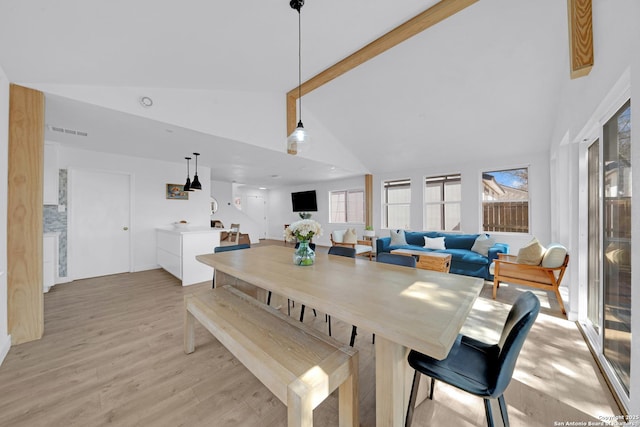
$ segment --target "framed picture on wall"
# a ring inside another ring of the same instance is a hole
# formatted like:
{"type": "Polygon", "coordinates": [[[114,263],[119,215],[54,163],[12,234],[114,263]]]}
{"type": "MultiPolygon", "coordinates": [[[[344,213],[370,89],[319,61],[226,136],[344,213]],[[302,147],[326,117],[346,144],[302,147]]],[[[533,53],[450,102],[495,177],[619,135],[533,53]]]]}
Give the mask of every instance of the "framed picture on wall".
{"type": "Polygon", "coordinates": [[[182,190],[184,189],[183,185],[177,184],[172,184],[166,183],[166,199],[181,200],[188,200],[189,193],[182,190]]]}

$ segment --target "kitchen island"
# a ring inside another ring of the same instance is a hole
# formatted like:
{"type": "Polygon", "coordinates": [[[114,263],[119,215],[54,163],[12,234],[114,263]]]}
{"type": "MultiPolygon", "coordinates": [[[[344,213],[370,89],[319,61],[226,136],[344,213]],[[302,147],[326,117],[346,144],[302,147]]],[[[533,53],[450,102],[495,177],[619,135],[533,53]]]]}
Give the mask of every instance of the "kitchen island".
{"type": "Polygon", "coordinates": [[[220,233],[228,230],[223,229],[206,227],[189,227],[179,228],[172,226],[160,227],[156,229],[157,243],[157,263],[164,269],[182,281],[182,285],[186,286],[212,280],[212,273],[211,268],[197,261],[196,255],[212,253],[215,247],[220,246],[220,233]]]}

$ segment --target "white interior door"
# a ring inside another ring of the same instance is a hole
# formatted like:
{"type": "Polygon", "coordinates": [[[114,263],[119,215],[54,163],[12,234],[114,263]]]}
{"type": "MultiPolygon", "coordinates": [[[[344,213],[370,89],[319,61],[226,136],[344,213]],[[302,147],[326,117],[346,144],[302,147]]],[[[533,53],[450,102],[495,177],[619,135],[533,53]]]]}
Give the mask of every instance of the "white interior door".
{"type": "Polygon", "coordinates": [[[130,225],[131,213],[131,176],[127,174],[97,171],[69,170],[69,272],[73,280],[131,271],[130,225]]]}
{"type": "Polygon", "coordinates": [[[259,238],[262,239],[266,238],[267,233],[266,210],[266,204],[264,198],[259,196],[246,196],[246,207],[245,211],[248,216],[258,224],[259,228],[259,238]]]}

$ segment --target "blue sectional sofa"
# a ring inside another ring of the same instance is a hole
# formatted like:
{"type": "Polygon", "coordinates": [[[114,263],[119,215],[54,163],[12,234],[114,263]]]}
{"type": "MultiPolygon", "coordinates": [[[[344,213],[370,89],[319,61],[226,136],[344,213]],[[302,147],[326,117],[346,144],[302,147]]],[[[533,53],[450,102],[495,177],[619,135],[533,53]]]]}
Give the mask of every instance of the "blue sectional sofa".
{"type": "Polygon", "coordinates": [[[495,243],[488,251],[488,257],[471,250],[479,234],[465,234],[434,232],[417,232],[405,231],[406,245],[390,245],[391,237],[378,238],[376,241],[376,254],[387,252],[396,249],[406,249],[421,250],[427,252],[433,251],[443,253],[447,253],[452,255],[450,273],[459,274],[477,277],[492,281],[493,277],[489,271],[489,267],[493,261],[498,257],[498,253],[509,253],[509,245],[502,243],[495,243]],[[445,249],[440,249],[434,250],[425,248],[425,236],[431,238],[444,237],[445,249]]]}

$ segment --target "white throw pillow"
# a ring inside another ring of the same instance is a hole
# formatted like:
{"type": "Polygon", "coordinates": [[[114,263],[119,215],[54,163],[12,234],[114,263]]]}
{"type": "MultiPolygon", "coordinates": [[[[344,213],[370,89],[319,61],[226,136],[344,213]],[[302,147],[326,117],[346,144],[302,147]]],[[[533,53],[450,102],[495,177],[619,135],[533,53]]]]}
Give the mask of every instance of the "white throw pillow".
{"type": "Polygon", "coordinates": [[[356,232],[354,228],[351,228],[346,230],[343,237],[343,243],[356,244],[357,242],[357,237],[356,232]]]}
{"type": "Polygon", "coordinates": [[[407,245],[405,234],[404,230],[399,229],[401,230],[390,230],[390,245],[393,246],[407,245]]]}
{"type": "Polygon", "coordinates": [[[445,237],[430,238],[425,236],[424,239],[425,239],[425,243],[424,247],[428,249],[441,250],[442,250],[446,249],[445,244],[445,237]]]}
{"type": "Polygon", "coordinates": [[[545,252],[545,248],[541,245],[535,237],[529,242],[529,243],[520,249],[518,253],[516,262],[518,263],[532,265],[540,265],[545,252]]]}
{"type": "Polygon", "coordinates": [[[476,239],[474,244],[471,249],[471,250],[484,256],[488,256],[488,252],[491,247],[495,244],[495,239],[491,238],[485,234],[480,234],[476,239]]]}
{"type": "Polygon", "coordinates": [[[346,232],[346,230],[334,230],[332,233],[333,241],[336,243],[343,243],[344,235],[346,232]]]}
{"type": "Polygon", "coordinates": [[[542,260],[542,266],[546,268],[555,268],[560,267],[564,263],[565,257],[567,253],[567,249],[563,246],[557,243],[553,243],[548,246],[542,260]]]}

